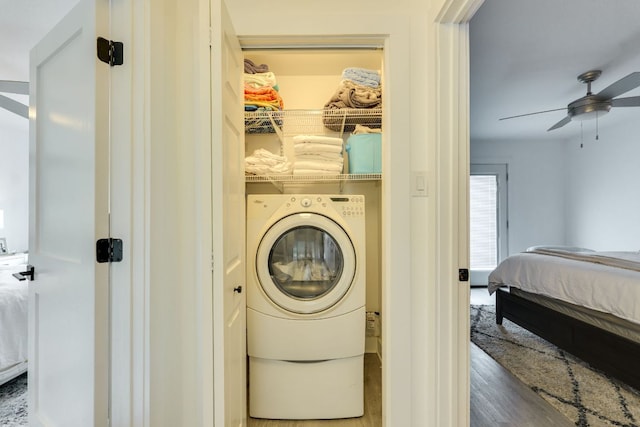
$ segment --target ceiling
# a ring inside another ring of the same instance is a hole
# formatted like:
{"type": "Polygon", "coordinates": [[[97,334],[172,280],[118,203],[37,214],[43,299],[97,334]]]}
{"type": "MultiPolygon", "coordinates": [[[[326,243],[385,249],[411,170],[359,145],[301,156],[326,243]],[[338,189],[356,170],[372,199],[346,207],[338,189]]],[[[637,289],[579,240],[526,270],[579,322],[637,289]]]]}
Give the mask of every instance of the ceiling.
{"type": "MultiPolygon", "coordinates": [[[[572,139],[580,136],[580,123],[574,122],[551,132],[545,131],[565,116],[564,110],[503,121],[497,120],[503,117],[565,107],[570,102],[586,94],[586,85],[577,81],[577,75],[592,69],[602,69],[602,76],[591,85],[594,93],[631,72],[640,70],[640,0],[486,0],[470,23],[471,81],[471,139],[514,140],[572,139]]],[[[79,0],[0,0],[0,80],[29,80],[28,62],[30,50],[79,0]]],[[[608,128],[622,126],[640,117],[640,108],[615,108],[598,122],[600,134],[605,134],[608,128]]],[[[26,128],[25,119],[0,108],[0,131],[9,127],[26,128]]],[[[585,132],[595,127],[593,122],[584,122],[585,132]]],[[[27,104],[26,97],[7,95],[27,104]]],[[[640,95],[640,89],[636,89],[623,96],[640,95]]]]}
{"type": "MultiPolygon", "coordinates": [[[[470,82],[471,114],[470,131],[472,140],[536,140],[581,138],[580,122],[571,122],[562,128],[547,132],[547,129],[566,116],[566,110],[501,121],[498,118],[552,109],[565,108],[568,103],[585,95],[588,87],[576,79],[578,75],[588,70],[599,69],[603,74],[591,85],[594,94],[631,72],[640,71],[640,0],[486,0],[470,23],[470,82]]],[[[630,108],[614,107],[606,116],[598,118],[599,135],[606,135],[608,129],[623,126],[640,118],[640,107],[630,108]]],[[[584,133],[595,131],[595,120],[583,122],[584,133]]],[[[640,89],[635,89],[620,96],[639,96],[640,89]]]]}
{"type": "MultiPolygon", "coordinates": [[[[6,80],[29,81],[29,53],[32,47],[59,21],[79,0],[0,0],[0,62],[0,80],[6,80]]],[[[10,128],[24,129],[27,125],[27,120],[21,117],[0,108],[0,130],[10,128]]],[[[3,94],[25,104],[28,104],[28,97],[19,95],[3,94]]]]}

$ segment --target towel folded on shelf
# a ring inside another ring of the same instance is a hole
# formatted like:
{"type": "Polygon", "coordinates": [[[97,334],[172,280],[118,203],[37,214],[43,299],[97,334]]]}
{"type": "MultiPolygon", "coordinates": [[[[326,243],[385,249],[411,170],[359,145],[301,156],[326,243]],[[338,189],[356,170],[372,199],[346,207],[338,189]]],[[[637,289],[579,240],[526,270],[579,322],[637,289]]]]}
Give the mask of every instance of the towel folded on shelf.
{"type": "Polygon", "coordinates": [[[343,143],[343,138],[332,137],[319,135],[297,135],[292,138],[295,144],[305,143],[322,144],[329,145],[338,146],[342,147],[343,143]]]}
{"type": "Polygon", "coordinates": [[[343,149],[341,145],[334,145],[314,143],[295,143],[294,148],[296,155],[301,154],[324,153],[336,153],[341,154],[343,149]]]}
{"type": "Polygon", "coordinates": [[[297,135],[293,137],[295,158],[293,169],[294,175],[336,175],[342,173],[343,169],[343,139],[341,138],[319,135],[297,135]]]}
{"type": "Polygon", "coordinates": [[[245,158],[245,172],[251,174],[259,175],[266,174],[289,174],[292,170],[292,165],[285,156],[281,156],[270,152],[264,149],[257,149],[252,154],[252,155],[245,158]]]}
{"type": "Polygon", "coordinates": [[[324,152],[310,152],[306,153],[297,151],[295,153],[296,161],[312,161],[316,160],[325,161],[342,161],[343,157],[342,153],[324,152]]]}
{"type": "Polygon", "coordinates": [[[284,105],[282,98],[276,90],[268,86],[256,88],[252,87],[249,85],[245,84],[244,91],[244,101],[245,105],[268,106],[274,109],[280,110],[283,109],[284,105]]]}
{"type": "Polygon", "coordinates": [[[252,74],[245,73],[243,74],[245,86],[249,86],[255,88],[267,87],[271,87],[277,90],[277,83],[275,75],[273,72],[268,72],[264,73],[260,73],[252,74]]]}
{"type": "Polygon", "coordinates": [[[381,87],[374,88],[361,85],[345,80],[340,83],[334,94],[329,101],[325,104],[325,108],[377,108],[381,106],[382,98],[381,87]]]}
{"type": "Polygon", "coordinates": [[[252,60],[248,59],[244,59],[244,73],[252,74],[269,72],[269,68],[267,64],[261,64],[259,65],[255,64],[252,60]]]}
{"type": "Polygon", "coordinates": [[[297,159],[295,160],[294,167],[295,170],[313,170],[332,171],[336,172],[341,173],[343,169],[343,161],[312,160],[305,160],[301,161],[297,159]]]}
{"type": "Polygon", "coordinates": [[[339,85],[336,91],[324,107],[323,114],[323,123],[327,128],[337,132],[350,132],[354,130],[355,124],[365,124],[369,127],[374,128],[381,128],[381,120],[379,115],[372,115],[360,113],[354,110],[361,110],[382,108],[382,94],[381,87],[370,87],[357,84],[349,80],[343,80],[339,85]]]}
{"type": "Polygon", "coordinates": [[[350,80],[355,83],[365,86],[372,87],[376,87],[380,86],[380,76],[378,71],[355,67],[350,67],[344,69],[342,73],[342,80],[350,80]]]}

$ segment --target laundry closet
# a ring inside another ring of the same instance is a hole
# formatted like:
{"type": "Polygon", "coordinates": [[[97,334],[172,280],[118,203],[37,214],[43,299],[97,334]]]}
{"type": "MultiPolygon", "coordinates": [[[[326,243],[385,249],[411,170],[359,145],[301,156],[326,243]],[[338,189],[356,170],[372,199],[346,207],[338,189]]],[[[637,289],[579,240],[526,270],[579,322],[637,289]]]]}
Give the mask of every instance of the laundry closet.
{"type": "MultiPolygon", "coordinates": [[[[381,145],[387,143],[382,123],[382,105],[373,103],[362,108],[346,108],[336,100],[345,83],[345,75],[354,70],[356,80],[374,70],[380,77],[378,90],[384,103],[382,87],[383,49],[375,46],[358,47],[304,48],[298,47],[268,48],[244,46],[245,81],[252,81],[268,72],[279,98],[266,101],[258,91],[255,104],[245,98],[245,176],[248,213],[255,204],[263,204],[262,195],[280,195],[287,205],[330,205],[341,211],[347,221],[357,221],[356,215],[362,215],[362,230],[351,234],[348,223],[346,240],[351,240],[355,248],[363,247],[364,259],[355,260],[366,279],[364,285],[363,328],[356,333],[363,335],[365,353],[375,353],[382,359],[382,259],[381,244],[382,181],[384,174],[381,163],[381,145]],[[304,155],[327,140],[332,145],[314,156],[304,155]],[[337,159],[333,152],[339,152],[339,161],[325,162],[324,158],[337,159]],[[325,170],[312,168],[318,163],[328,165],[325,170]],[[317,163],[306,159],[321,159],[317,163]],[[259,108],[270,103],[269,108],[259,108]]],[[[250,361],[250,381],[273,381],[287,376],[286,368],[275,366],[266,369],[264,377],[254,378],[251,369],[258,370],[250,361]]],[[[247,243],[247,269],[254,268],[259,245],[247,243]]],[[[330,371],[319,371],[310,375],[348,377],[349,368],[338,367],[330,371]]],[[[249,348],[255,339],[251,337],[252,320],[251,299],[249,295],[247,321],[249,348]]],[[[248,218],[247,239],[264,239],[254,235],[259,228],[248,218]]],[[[287,242],[276,232],[273,245],[287,246],[287,242]]],[[[333,416],[294,416],[289,418],[341,418],[340,414],[333,416]]],[[[273,272],[270,266],[265,275],[277,276],[281,271],[273,272]]],[[[336,337],[340,330],[348,330],[349,326],[336,326],[336,337]]],[[[345,272],[354,261],[347,262],[345,257],[345,272]]],[[[257,319],[252,324],[264,324],[265,320],[257,319]]],[[[293,296],[301,301],[306,296],[293,296]]],[[[354,340],[347,339],[346,347],[354,340]]],[[[269,257],[277,250],[271,249],[269,257]]]]}

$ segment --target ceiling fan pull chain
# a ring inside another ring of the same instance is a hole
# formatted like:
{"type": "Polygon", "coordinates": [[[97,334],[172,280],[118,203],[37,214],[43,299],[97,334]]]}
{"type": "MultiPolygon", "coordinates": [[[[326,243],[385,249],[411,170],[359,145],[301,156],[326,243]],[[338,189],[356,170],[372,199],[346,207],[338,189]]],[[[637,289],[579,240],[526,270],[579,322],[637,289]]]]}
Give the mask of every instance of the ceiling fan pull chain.
{"type": "Polygon", "coordinates": [[[581,136],[580,141],[580,148],[583,148],[583,122],[580,122],[581,131],[580,136],[581,136]]]}
{"type": "Polygon", "coordinates": [[[596,133],[595,140],[599,140],[599,131],[598,122],[599,124],[598,117],[598,113],[596,110],[596,133]]]}

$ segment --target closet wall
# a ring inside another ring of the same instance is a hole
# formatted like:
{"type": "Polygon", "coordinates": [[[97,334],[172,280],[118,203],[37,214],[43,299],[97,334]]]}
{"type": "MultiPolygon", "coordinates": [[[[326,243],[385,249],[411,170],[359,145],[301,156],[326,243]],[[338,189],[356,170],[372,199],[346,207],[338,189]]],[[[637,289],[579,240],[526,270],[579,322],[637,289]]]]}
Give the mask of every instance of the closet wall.
{"type": "MultiPolygon", "coordinates": [[[[257,50],[246,48],[244,52],[246,58],[257,64],[266,64],[275,75],[286,113],[296,111],[293,115],[285,117],[288,126],[295,126],[296,121],[313,122],[312,129],[324,135],[337,137],[341,136],[346,141],[352,132],[335,132],[322,125],[322,109],[338,88],[343,70],[348,67],[357,67],[382,71],[382,49],[301,49],[297,48],[257,50]]],[[[347,180],[341,181],[319,182],[315,180],[299,182],[246,182],[246,194],[290,193],[295,194],[364,194],[366,202],[366,264],[367,286],[366,311],[380,313],[379,319],[382,319],[381,306],[381,257],[381,179],[365,180],[347,180]]],[[[249,133],[245,134],[246,155],[250,155],[255,149],[264,148],[276,154],[282,154],[291,159],[293,155],[291,136],[294,131],[288,130],[283,137],[275,133],[255,134],[249,133]]],[[[366,352],[381,354],[381,337],[368,336],[366,342],[366,352]]],[[[307,133],[310,129],[309,124],[300,124],[300,133],[307,133]]],[[[345,171],[349,158],[345,155],[345,171]]],[[[383,132],[383,145],[385,140],[383,132]]]]}

